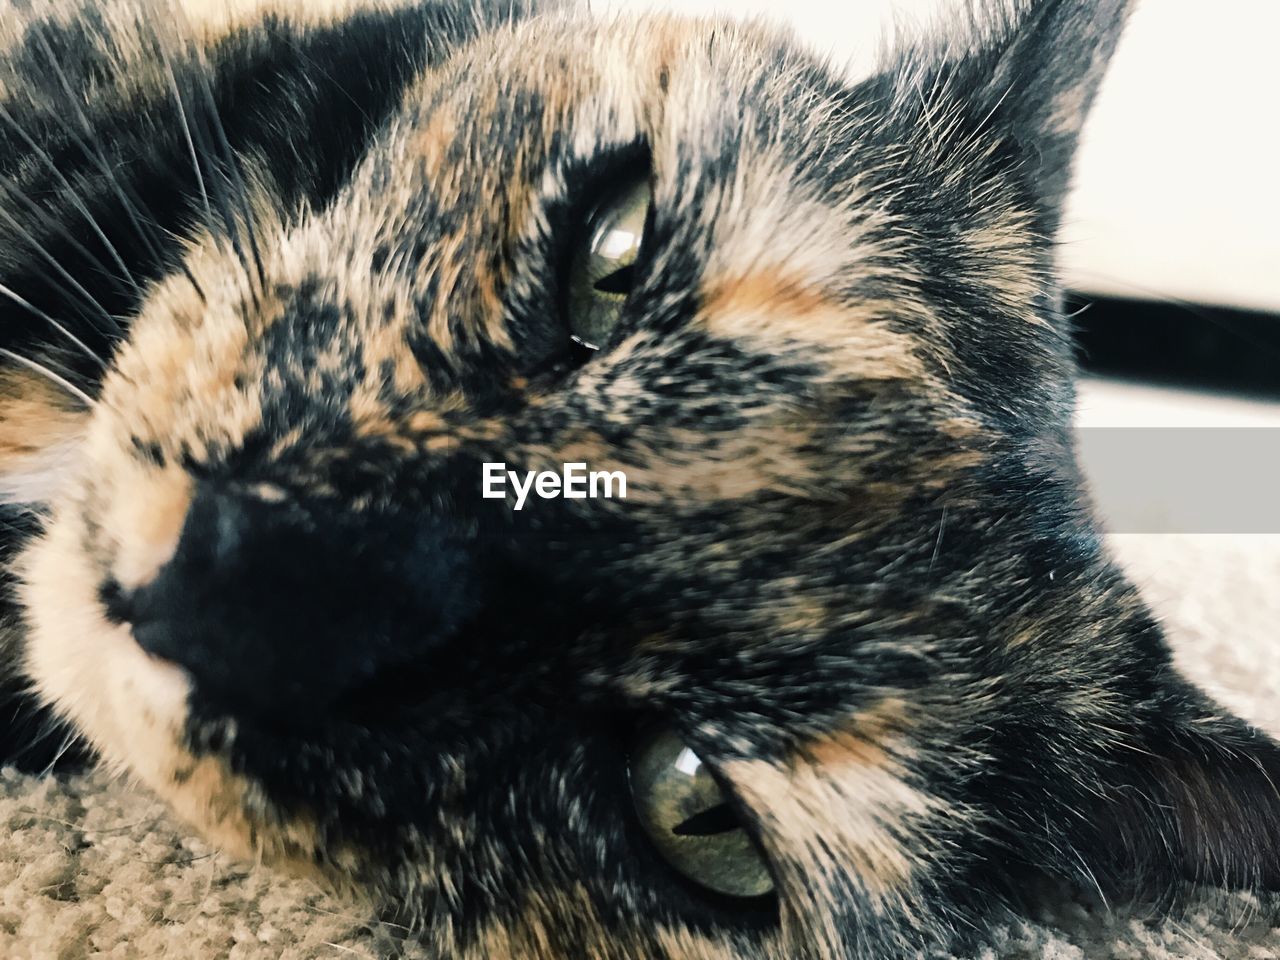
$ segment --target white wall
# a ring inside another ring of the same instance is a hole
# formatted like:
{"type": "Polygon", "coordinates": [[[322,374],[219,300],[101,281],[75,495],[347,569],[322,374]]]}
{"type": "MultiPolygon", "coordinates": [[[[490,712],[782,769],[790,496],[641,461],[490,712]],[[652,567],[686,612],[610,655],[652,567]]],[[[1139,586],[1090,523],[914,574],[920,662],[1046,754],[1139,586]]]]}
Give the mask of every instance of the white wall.
{"type": "MultiPolygon", "coordinates": [[[[1063,263],[1069,282],[1082,289],[1145,297],[1165,297],[1280,310],[1280,71],[1276,51],[1280,38],[1280,0],[1142,0],[1120,49],[1086,134],[1063,238],[1063,263]]],[[[964,0],[591,0],[594,9],[672,9],[695,13],[761,14],[789,20],[813,46],[848,64],[851,75],[865,74],[893,10],[916,17],[964,0]]]]}

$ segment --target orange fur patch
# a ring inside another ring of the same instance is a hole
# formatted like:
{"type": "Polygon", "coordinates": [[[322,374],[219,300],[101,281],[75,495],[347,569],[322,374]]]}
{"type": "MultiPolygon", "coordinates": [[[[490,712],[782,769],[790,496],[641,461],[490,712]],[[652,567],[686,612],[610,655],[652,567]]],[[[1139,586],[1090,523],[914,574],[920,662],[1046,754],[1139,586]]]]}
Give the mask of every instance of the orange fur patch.
{"type": "Polygon", "coordinates": [[[868,300],[847,304],[833,299],[808,281],[780,270],[762,270],[741,276],[714,278],[704,284],[702,320],[708,330],[727,339],[744,340],[761,352],[779,352],[801,346],[818,348],[813,358],[832,368],[838,374],[866,380],[924,380],[928,378],[910,337],[890,329],[884,320],[902,308],[890,302],[868,300]]]}

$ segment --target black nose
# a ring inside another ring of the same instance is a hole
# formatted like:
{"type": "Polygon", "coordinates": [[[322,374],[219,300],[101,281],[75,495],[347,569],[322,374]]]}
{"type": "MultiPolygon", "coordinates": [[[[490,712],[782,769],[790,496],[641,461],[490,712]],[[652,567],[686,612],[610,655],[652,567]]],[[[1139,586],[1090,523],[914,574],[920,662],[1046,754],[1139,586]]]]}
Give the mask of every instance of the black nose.
{"type": "Polygon", "coordinates": [[[344,504],[288,500],[268,502],[250,495],[208,488],[199,490],[190,506],[175,554],[153,581],[116,604],[143,649],[185,667],[193,677],[197,698],[233,713],[312,721],[347,694],[388,669],[420,660],[454,635],[476,605],[468,550],[430,517],[404,515],[394,510],[357,511],[344,504]]]}

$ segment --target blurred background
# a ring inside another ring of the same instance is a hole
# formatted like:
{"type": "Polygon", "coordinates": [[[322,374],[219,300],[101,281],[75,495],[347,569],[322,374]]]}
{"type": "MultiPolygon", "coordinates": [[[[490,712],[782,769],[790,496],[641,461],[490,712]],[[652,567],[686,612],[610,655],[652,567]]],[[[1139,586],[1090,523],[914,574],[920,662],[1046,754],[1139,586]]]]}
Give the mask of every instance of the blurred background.
{"type": "MultiPolygon", "coordinates": [[[[1083,135],[1061,240],[1061,260],[1084,369],[1078,413],[1083,461],[1110,529],[1133,532],[1237,532],[1247,516],[1257,531],[1280,532],[1280,500],[1271,492],[1280,473],[1280,76],[1273,48],[1280,33],[1280,2],[1273,0],[1140,0],[1083,135]],[[1182,427],[1181,435],[1095,434],[1097,428],[1137,430],[1182,427]],[[1231,523],[1221,516],[1224,501],[1237,506],[1231,523]]],[[[900,23],[926,23],[971,0],[591,0],[597,10],[657,9],[785,20],[810,44],[857,79],[873,70],[881,39],[900,23]]]]}

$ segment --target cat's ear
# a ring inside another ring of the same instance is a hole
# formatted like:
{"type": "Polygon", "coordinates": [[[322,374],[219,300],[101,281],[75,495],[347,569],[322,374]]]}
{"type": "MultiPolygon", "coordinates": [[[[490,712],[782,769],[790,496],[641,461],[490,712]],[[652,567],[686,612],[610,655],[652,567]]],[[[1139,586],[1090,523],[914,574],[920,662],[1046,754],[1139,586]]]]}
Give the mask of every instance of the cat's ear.
{"type": "Polygon", "coordinates": [[[1132,0],[977,0],[958,20],[931,34],[931,39],[896,54],[890,76],[898,109],[909,116],[918,137],[931,141],[941,163],[979,162],[982,154],[1013,154],[1018,171],[1046,212],[1056,213],[1067,187],[1072,158],[1083,125],[1133,5],[1132,0]]]}
{"type": "Polygon", "coordinates": [[[1280,890],[1280,743],[1222,710],[1180,678],[1171,678],[1157,718],[1144,733],[1142,747],[1119,760],[1107,775],[1106,802],[1097,811],[1090,851],[1082,851],[1088,859],[1143,880],[1182,879],[1197,883],[1280,890]]]}

